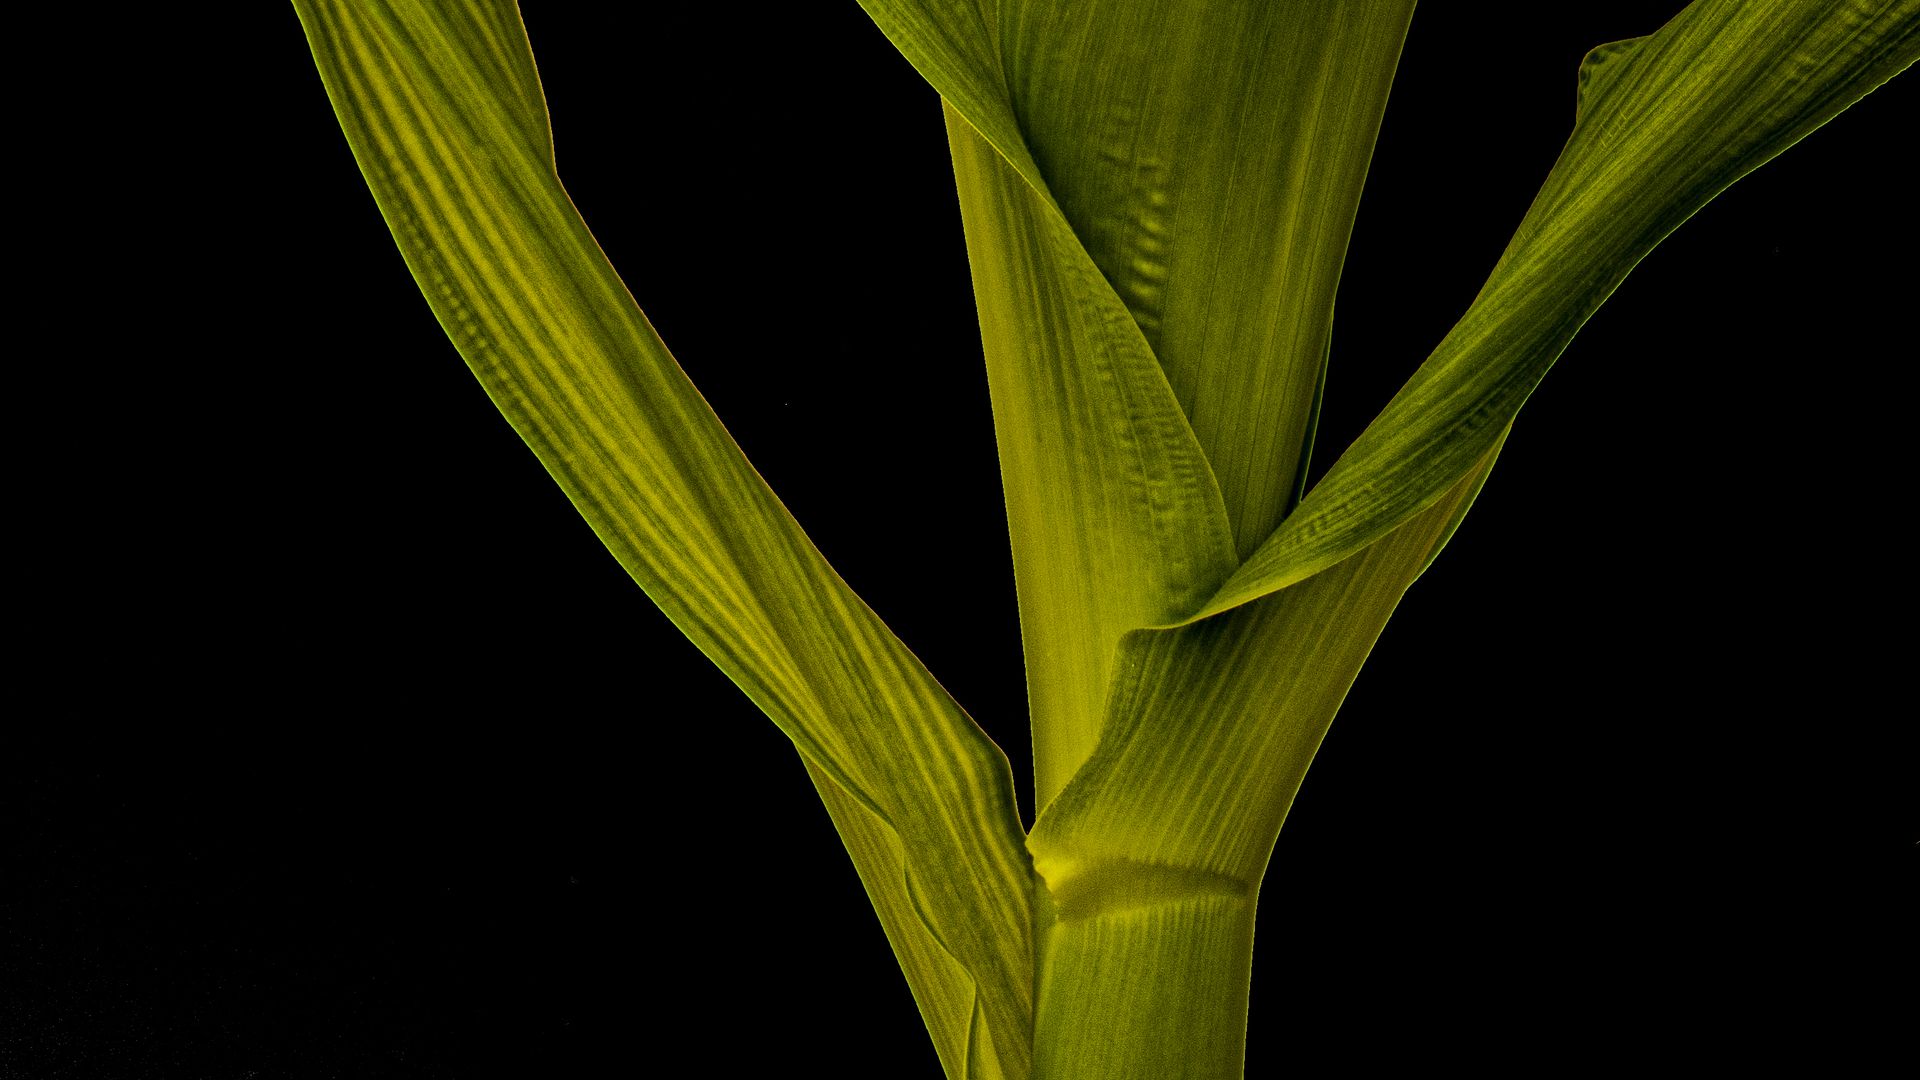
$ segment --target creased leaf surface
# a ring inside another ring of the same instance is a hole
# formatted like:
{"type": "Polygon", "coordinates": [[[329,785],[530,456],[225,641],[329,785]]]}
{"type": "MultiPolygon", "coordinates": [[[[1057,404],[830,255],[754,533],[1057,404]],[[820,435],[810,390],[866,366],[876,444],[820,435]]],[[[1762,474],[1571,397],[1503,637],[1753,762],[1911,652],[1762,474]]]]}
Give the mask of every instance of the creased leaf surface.
{"type": "MultiPolygon", "coordinates": [[[[1031,1010],[1029,872],[1006,759],[820,556],[679,369],[595,244],[555,175],[551,138],[528,44],[512,3],[300,0],[296,6],[348,141],[422,292],[473,372],[611,551],[660,608],[781,727],[798,748],[872,895],[950,1076],[1025,1077],[1031,1010]]],[[[714,799],[737,798],[720,774],[709,790],[714,799]]]]}
{"type": "Polygon", "coordinates": [[[1381,539],[1450,490],[1499,440],[1530,393],[1581,326],[1650,249],[1716,195],[1920,58],[1920,0],[1888,2],[1698,0],[1654,35],[1597,49],[1584,68],[1577,124],[1557,163],[1475,303],[1424,364],[1297,508],[1194,618],[1204,618],[1309,578],[1381,539]]]}

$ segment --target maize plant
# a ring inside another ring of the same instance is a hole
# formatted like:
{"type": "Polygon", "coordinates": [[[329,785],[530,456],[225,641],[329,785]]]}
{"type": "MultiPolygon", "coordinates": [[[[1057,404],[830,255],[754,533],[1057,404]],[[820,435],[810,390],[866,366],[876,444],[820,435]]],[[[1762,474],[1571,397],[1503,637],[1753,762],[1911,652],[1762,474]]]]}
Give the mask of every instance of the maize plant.
{"type": "Polygon", "coordinates": [[[941,98],[981,330],[1012,550],[1032,738],[1035,820],[1023,825],[1007,758],[824,559],[706,406],[598,248],[558,180],[546,106],[520,13],[507,0],[295,0],[321,74],[358,163],[427,301],[496,404],[646,595],[790,737],[862,880],[947,1074],[956,1078],[1227,1078],[1243,1071],[1256,899],[1284,817],[1333,716],[1403,593],[1427,570],[1475,501],[1522,405],[1582,325],[1654,246],[1716,195],[1920,57],[1920,2],[1699,0],[1646,36],[1599,45],[1568,77],[1574,127],[1558,160],[1471,307],[1388,404],[1315,480],[1310,457],[1327,379],[1335,290],[1413,7],[1412,2],[861,0],[868,16],[941,98]]]}

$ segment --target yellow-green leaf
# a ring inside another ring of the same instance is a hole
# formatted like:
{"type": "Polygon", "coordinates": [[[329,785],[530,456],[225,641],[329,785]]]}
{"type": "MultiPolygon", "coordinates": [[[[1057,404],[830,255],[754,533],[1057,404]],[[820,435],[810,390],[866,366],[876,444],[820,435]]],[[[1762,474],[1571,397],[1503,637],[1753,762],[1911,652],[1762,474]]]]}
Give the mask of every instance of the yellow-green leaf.
{"type": "MultiPolygon", "coordinates": [[[[1029,875],[1006,759],[820,556],[677,366],[595,244],[555,175],[550,136],[526,37],[508,0],[432,3],[397,0],[300,0],[296,5],[343,130],[406,261],[443,326],[493,399],[625,568],[664,612],[774,720],[797,746],[876,904],[950,1076],[1025,1076],[1030,1022],[1029,875]]],[[[733,798],[718,776],[709,797],[733,798]]]]}
{"type": "Polygon", "coordinates": [[[987,356],[1020,600],[1040,805],[1056,794],[1096,744],[1121,634],[1189,615],[1276,524],[1296,498],[1319,401],[1336,281],[1411,6],[1406,0],[1261,6],[1231,3],[949,4],[908,0],[866,0],[868,13],[949,103],[949,125],[987,356]]]}
{"type": "Polygon", "coordinates": [[[1533,389],[1579,328],[1649,250],[1717,194],[1920,58],[1920,0],[1868,4],[1830,0],[1777,3],[1699,0],[1653,35],[1606,50],[1588,64],[1578,123],[1551,174],[1475,303],[1420,369],[1298,507],[1198,614],[1204,617],[1305,580],[1376,542],[1449,491],[1493,447],[1533,389]]]}
{"type": "Polygon", "coordinates": [[[1062,217],[949,106],[949,131],[981,321],[1013,549],[1034,741],[1037,801],[1043,805],[1063,786],[1097,743],[1120,636],[1134,627],[1178,619],[1203,602],[1235,566],[1226,517],[1206,462],[1143,336],[1062,217]]]}
{"type": "Polygon", "coordinates": [[[1294,586],[1214,617],[1167,629],[1144,629],[1126,637],[1109,719],[1099,750],[1037,822],[1027,843],[1056,903],[1077,892],[1088,912],[1133,904],[1138,891],[1159,892],[1166,881],[1188,880],[1200,891],[1256,888],[1288,805],[1343,697],[1400,598],[1457,523],[1457,511],[1477,490],[1493,460],[1489,456],[1440,501],[1360,555],[1294,586]],[[1139,869],[1112,875],[1105,868],[1132,864],[1139,869]]]}
{"type": "Polygon", "coordinates": [[[1225,0],[1091,3],[1007,2],[1000,5],[1000,46],[1010,100],[1037,168],[1088,252],[1125,302],[1161,365],[1218,480],[1241,559],[1256,549],[1298,499],[1331,330],[1335,292],[1363,184],[1414,5],[1412,0],[1317,0],[1256,4],[1225,0]]]}
{"type": "Polygon", "coordinates": [[[1097,751],[1038,820],[1028,842],[1055,918],[1035,936],[1043,981],[1035,1016],[1036,1062],[1075,1062],[1075,1076],[1153,1077],[1238,1075],[1244,1037],[1254,904],[1268,858],[1290,804],[1345,694],[1405,590],[1432,558],[1491,463],[1490,458],[1442,500],[1360,555],[1286,590],[1187,626],[1131,633],[1124,641],[1109,720],[1097,751]]]}

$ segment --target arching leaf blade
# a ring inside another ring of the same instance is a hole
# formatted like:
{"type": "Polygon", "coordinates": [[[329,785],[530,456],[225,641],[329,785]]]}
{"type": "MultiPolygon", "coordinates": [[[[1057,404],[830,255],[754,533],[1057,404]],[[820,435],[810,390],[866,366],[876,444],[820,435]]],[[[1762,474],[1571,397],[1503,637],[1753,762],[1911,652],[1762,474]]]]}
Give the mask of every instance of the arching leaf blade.
{"type": "MultiPolygon", "coordinates": [[[[1027,865],[1007,760],[820,556],[681,372],[595,244],[554,173],[550,135],[529,91],[533,60],[512,3],[300,0],[296,5],[343,130],[404,257],[437,317],[487,391],[611,551],[660,608],[792,738],[826,799],[891,935],[944,1062],[954,1076],[1025,1076],[1031,1003],[1027,865]]],[[[724,774],[715,773],[714,798],[726,798],[724,774]]]]}
{"type": "Polygon", "coordinates": [[[1649,251],[1715,195],[1857,101],[1920,58],[1920,0],[1871,5],[1828,2],[1749,4],[1732,0],[1698,0],[1660,31],[1607,55],[1601,77],[1590,78],[1575,132],[1475,303],[1425,363],[1275,532],[1193,618],[1204,618],[1300,582],[1351,557],[1439,499],[1494,446],[1538,382],[1580,327],[1649,251]]]}

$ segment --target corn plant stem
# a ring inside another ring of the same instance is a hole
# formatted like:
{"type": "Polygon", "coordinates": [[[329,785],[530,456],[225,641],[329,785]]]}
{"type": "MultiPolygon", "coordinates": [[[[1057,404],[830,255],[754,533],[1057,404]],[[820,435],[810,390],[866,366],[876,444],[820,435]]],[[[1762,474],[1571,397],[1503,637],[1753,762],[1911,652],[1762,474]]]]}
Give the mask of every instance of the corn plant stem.
{"type": "Polygon", "coordinates": [[[1190,895],[1087,912],[1065,911],[1038,937],[1033,1080],[1238,1080],[1243,1071],[1256,901],[1253,891],[1203,890],[1190,895]]]}
{"type": "Polygon", "coordinates": [[[1007,472],[1010,515],[1046,526],[1014,553],[1025,633],[1075,621],[1071,641],[1028,652],[1030,670],[1068,673],[1034,699],[1039,817],[1023,848],[1004,758],[811,546],[706,407],[600,255],[554,175],[551,135],[518,18],[507,0],[448,9],[407,1],[301,0],[300,9],[347,136],[421,286],[475,372],[643,588],[796,742],[862,876],[953,1078],[1237,1078],[1244,1056],[1257,883],[1298,781],[1380,627],[1469,505],[1518,405],[1574,331],[1649,247],[1711,195],[1913,59],[1920,0],[1889,5],[1866,24],[1799,9],[1703,3],[1656,36],[1598,53],[1583,71],[1580,127],[1488,289],[1421,374],[1241,571],[1211,467],[1143,331],[1050,196],[1006,109],[948,119],[1004,462],[1043,461],[1049,468],[1007,472]],[[1778,52],[1820,78],[1774,79],[1778,52]]]}

